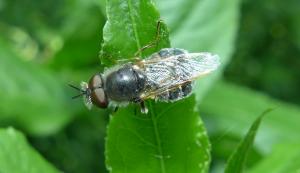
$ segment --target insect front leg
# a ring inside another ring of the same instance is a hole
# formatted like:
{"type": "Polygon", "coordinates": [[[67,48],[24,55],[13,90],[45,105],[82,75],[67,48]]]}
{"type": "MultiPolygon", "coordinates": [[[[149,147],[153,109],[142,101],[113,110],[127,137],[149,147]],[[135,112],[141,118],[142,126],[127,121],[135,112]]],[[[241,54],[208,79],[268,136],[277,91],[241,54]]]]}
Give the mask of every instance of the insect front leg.
{"type": "Polygon", "coordinates": [[[141,111],[143,114],[147,114],[148,112],[148,108],[146,106],[144,101],[142,101],[141,103],[140,101],[141,111]]]}
{"type": "Polygon", "coordinates": [[[139,56],[139,54],[145,50],[154,46],[157,45],[160,39],[160,33],[162,21],[163,20],[159,20],[157,23],[156,30],[156,35],[154,40],[149,43],[138,50],[134,55],[135,57],[139,56]]]}
{"type": "Polygon", "coordinates": [[[135,103],[139,103],[140,104],[141,112],[141,113],[146,114],[148,113],[148,109],[145,104],[144,100],[143,100],[140,98],[136,98],[132,101],[135,103]]]}
{"type": "Polygon", "coordinates": [[[138,62],[142,61],[142,59],[138,57],[132,57],[134,58],[123,59],[119,59],[115,61],[119,64],[121,64],[134,61],[134,62],[138,62]]]}
{"type": "Polygon", "coordinates": [[[117,112],[119,108],[119,106],[115,106],[117,107],[114,107],[114,112],[117,112]]]}

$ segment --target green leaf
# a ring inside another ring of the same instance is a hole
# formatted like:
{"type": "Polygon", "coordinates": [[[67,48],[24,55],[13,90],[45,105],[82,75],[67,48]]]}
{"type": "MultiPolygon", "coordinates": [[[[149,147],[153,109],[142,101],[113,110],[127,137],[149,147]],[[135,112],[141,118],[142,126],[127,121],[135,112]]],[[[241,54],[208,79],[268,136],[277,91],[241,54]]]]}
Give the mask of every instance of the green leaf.
{"type": "Polygon", "coordinates": [[[217,53],[221,58],[221,66],[219,70],[205,78],[198,80],[195,88],[197,103],[200,103],[205,94],[214,82],[216,80],[221,76],[224,68],[231,58],[234,48],[234,39],[235,41],[238,26],[239,8],[240,0],[230,0],[226,1],[218,0],[203,0],[199,1],[191,0],[157,0],[158,6],[162,14],[162,17],[170,27],[172,47],[177,47],[185,49],[191,52],[200,52],[207,51],[217,53]]]}
{"type": "MultiPolygon", "coordinates": [[[[109,0],[107,3],[107,21],[104,27],[103,32],[103,38],[104,42],[100,54],[100,58],[103,65],[109,66],[113,64],[117,63],[117,60],[122,60],[132,58],[137,50],[155,40],[156,31],[156,27],[157,23],[160,19],[158,11],[155,8],[151,0],[128,0],[124,1],[116,0],[109,0]]],[[[170,47],[167,29],[164,23],[162,23],[160,34],[160,39],[159,44],[141,53],[140,56],[143,58],[160,49],[166,47],[170,47]]]]}
{"type": "Polygon", "coordinates": [[[251,170],[246,173],[264,173],[268,172],[277,173],[295,173],[299,172],[300,168],[300,151],[299,149],[300,143],[282,143],[284,144],[277,145],[274,149],[271,154],[266,156],[264,160],[257,164],[254,168],[250,169],[251,170]]]}
{"type": "Polygon", "coordinates": [[[193,173],[200,172],[207,172],[210,160],[210,147],[204,126],[197,112],[194,111],[193,106],[195,104],[193,96],[189,98],[172,104],[155,104],[147,115],[139,113],[139,108],[137,108],[137,114],[134,113],[134,108],[128,109],[123,109],[112,116],[110,122],[108,129],[108,135],[106,143],[106,162],[108,169],[112,172],[151,173],[155,172],[160,173],[185,172],[193,173]]]}
{"type": "MultiPolygon", "coordinates": [[[[162,172],[162,173],[178,171],[201,172],[207,172],[210,160],[210,147],[207,135],[200,118],[194,110],[194,97],[174,103],[165,104],[148,101],[149,113],[146,115],[139,113],[140,109],[132,105],[126,108],[119,110],[111,119],[108,129],[108,133],[106,141],[106,160],[107,168],[112,172],[162,172]]],[[[104,28],[103,34],[104,40],[100,57],[103,64],[109,66],[121,59],[130,59],[139,48],[154,40],[156,31],[157,21],[160,19],[159,14],[150,0],[111,0],[107,2],[107,16],[108,20],[104,28]]],[[[167,27],[163,23],[160,32],[160,40],[157,46],[141,53],[142,58],[164,47],[170,47],[168,37],[167,27]]]]}
{"type": "Polygon", "coordinates": [[[252,125],[244,139],[241,142],[234,152],[232,154],[229,159],[225,169],[225,173],[239,173],[243,172],[243,171],[248,154],[253,144],[257,131],[262,119],[268,112],[272,111],[272,109],[268,109],[262,113],[255,121],[252,125]]]}
{"type": "Polygon", "coordinates": [[[14,125],[22,128],[34,135],[47,135],[56,132],[64,126],[71,118],[70,109],[68,109],[68,99],[63,89],[66,88],[59,81],[54,74],[29,62],[24,62],[10,47],[6,45],[4,41],[0,37],[0,96],[2,100],[0,107],[0,115],[1,125],[14,125]]]}
{"type": "MultiPolygon", "coordinates": [[[[251,90],[250,89],[222,81],[217,83],[214,86],[201,105],[201,113],[208,125],[208,131],[212,135],[220,134],[221,136],[232,135],[239,137],[243,136],[247,129],[244,127],[250,126],[250,122],[254,121],[255,115],[270,107],[276,107],[276,111],[270,112],[269,116],[264,119],[264,124],[256,138],[255,147],[264,154],[270,153],[271,149],[274,144],[282,143],[283,141],[298,142],[300,141],[299,133],[300,129],[299,125],[300,119],[300,110],[298,106],[280,101],[269,97],[262,93],[251,90]]],[[[222,143],[216,143],[216,145],[222,145],[222,143]]]]}
{"type": "Polygon", "coordinates": [[[3,173],[42,173],[40,172],[47,173],[56,173],[60,172],[53,166],[46,161],[30,146],[28,144],[25,138],[21,133],[17,131],[12,128],[6,129],[0,129],[0,172],[3,173]]]}

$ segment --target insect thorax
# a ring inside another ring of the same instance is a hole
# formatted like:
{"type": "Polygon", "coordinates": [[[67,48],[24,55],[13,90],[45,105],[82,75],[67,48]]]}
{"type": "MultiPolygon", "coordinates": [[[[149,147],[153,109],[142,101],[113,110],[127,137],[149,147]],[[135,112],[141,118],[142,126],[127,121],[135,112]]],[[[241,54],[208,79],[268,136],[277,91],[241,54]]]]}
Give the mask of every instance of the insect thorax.
{"type": "Polygon", "coordinates": [[[105,90],[107,95],[109,99],[119,102],[128,101],[133,101],[139,97],[140,93],[144,90],[146,77],[143,74],[143,73],[136,69],[132,68],[131,64],[126,64],[117,70],[112,72],[111,73],[107,75],[106,79],[105,90]]]}

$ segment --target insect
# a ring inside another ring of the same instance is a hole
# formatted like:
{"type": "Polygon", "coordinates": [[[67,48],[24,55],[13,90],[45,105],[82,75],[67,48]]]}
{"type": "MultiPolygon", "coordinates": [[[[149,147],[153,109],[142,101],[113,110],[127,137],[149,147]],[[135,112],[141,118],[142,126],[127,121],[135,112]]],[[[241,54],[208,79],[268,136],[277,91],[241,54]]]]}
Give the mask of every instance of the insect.
{"type": "MultiPolygon", "coordinates": [[[[164,48],[144,59],[140,59],[133,62],[128,62],[124,64],[115,66],[106,70],[102,73],[97,73],[91,77],[88,83],[82,82],[80,88],[70,85],[72,87],[80,91],[80,94],[74,97],[84,96],[86,106],[90,109],[94,105],[101,108],[106,108],[112,106],[124,106],[131,102],[141,104],[141,113],[147,113],[148,111],[144,103],[145,100],[149,99],[153,99],[164,102],[173,102],[187,97],[192,94],[193,85],[193,81],[217,69],[220,63],[218,55],[207,52],[195,53],[190,53],[184,49],[174,48],[164,48]]],[[[149,47],[150,44],[144,47],[149,47]]]]}

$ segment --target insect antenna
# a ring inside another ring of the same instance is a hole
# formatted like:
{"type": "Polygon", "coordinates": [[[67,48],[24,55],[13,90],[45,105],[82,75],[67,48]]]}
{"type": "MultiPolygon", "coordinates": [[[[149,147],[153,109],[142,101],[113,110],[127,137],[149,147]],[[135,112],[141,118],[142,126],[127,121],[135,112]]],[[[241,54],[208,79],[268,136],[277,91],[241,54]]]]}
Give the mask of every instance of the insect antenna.
{"type": "Polygon", "coordinates": [[[76,90],[83,92],[85,92],[83,90],[78,87],[75,86],[71,84],[68,84],[68,85],[76,90]]]}
{"type": "Polygon", "coordinates": [[[85,93],[85,92],[78,95],[72,97],[72,99],[75,99],[82,96],[83,95],[87,94],[85,93]]]}
{"type": "Polygon", "coordinates": [[[69,86],[76,90],[80,91],[81,93],[77,95],[72,97],[72,99],[77,99],[75,98],[81,97],[81,96],[86,94],[86,91],[83,90],[78,87],[75,86],[71,84],[68,84],[69,86]]]}

